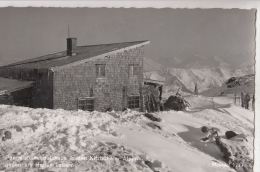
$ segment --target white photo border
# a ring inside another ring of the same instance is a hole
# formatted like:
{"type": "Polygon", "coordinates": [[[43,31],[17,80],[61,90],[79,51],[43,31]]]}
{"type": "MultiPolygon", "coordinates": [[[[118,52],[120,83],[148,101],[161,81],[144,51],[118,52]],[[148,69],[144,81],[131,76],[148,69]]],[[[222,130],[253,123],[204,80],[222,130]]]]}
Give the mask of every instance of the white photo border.
{"type": "Polygon", "coordinates": [[[255,48],[256,46],[255,67],[255,84],[255,93],[256,97],[255,102],[255,135],[254,148],[255,152],[254,167],[254,172],[260,171],[260,119],[259,115],[260,111],[260,76],[259,78],[260,71],[259,67],[260,55],[260,30],[257,28],[260,28],[260,1],[252,0],[130,0],[123,0],[119,1],[107,0],[85,0],[71,1],[67,0],[61,1],[40,1],[36,0],[26,1],[0,1],[0,8],[3,7],[70,7],[68,8],[83,7],[98,8],[102,7],[113,8],[172,8],[186,8],[190,9],[197,8],[218,8],[231,9],[235,8],[242,9],[257,9],[256,20],[256,40],[255,48]]]}

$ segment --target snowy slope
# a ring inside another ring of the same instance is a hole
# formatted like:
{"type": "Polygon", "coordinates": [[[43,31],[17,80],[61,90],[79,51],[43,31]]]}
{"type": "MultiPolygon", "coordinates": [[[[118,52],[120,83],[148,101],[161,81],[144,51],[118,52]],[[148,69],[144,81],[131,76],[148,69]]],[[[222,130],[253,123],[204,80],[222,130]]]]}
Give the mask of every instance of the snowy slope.
{"type": "MultiPolygon", "coordinates": [[[[199,141],[204,135],[200,131],[200,126],[207,125],[220,128],[222,134],[227,130],[233,130],[239,133],[245,133],[248,137],[248,148],[252,155],[253,121],[253,112],[231,104],[232,100],[224,97],[212,98],[208,98],[201,96],[189,96],[185,98],[190,102],[191,108],[186,112],[165,111],[156,114],[163,120],[160,122],[154,122],[143,116],[142,113],[128,110],[124,112],[107,112],[109,113],[58,110],[38,109],[0,105],[0,132],[2,136],[5,131],[10,131],[12,134],[11,138],[4,141],[0,141],[0,170],[9,170],[13,169],[5,165],[12,163],[15,164],[25,164],[29,162],[44,165],[53,164],[53,167],[48,166],[42,169],[48,169],[52,171],[104,171],[108,170],[117,171],[150,171],[199,172],[229,172],[234,171],[223,161],[221,152],[215,145],[210,143],[206,144],[199,141]],[[25,157],[34,157],[35,160],[24,160],[25,157]],[[63,165],[70,165],[70,168],[58,168],[63,165]],[[102,157],[103,159],[93,159],[93,157],[102,157]],[[47,159],[41,159],[41,157],[47,157],[47,159]],[[57,155],[56,159],[52,158],[57,155]]],[[[14,166],[14,170],[21,169],[14,166]]]]}

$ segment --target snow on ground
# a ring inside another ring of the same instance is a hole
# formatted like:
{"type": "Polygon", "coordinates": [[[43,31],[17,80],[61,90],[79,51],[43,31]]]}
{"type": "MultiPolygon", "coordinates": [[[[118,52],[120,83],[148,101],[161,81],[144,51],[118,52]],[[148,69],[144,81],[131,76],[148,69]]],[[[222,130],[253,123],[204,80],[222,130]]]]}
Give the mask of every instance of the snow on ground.
{"type": "Polygon", "coordinates": [[[232,100],[226,97],[219,97],[187,96],[186,98],[192,106],[185,112],[167,111],[154,114],[161,118],[162,122],[155,122],[143,116],[142,113],[129,110],[124,112],[106,112],[108,113],[94,112],[74,111],[39,109],[0,105],[0,135],[3,136],[5,131],[10,131],[12,135],[11,138],[4,141],[0,141],[0,170],[12,171],[10,170],[22,171],[21,165],[29,164],[29,167],[22,166],[27,171],[37,171],[38,165],[41,165],[42,169],[48,169],[52,171],[153,171],[196,172],[229,172],[234,171],[223,161],[222,154],[216,145],[212,143],[204,143],[199,140],[204,136],[199,127],[206,125],[219,128],[222,135],[228,130],[232,130],[238,133],[244,133],[248,138],[248,147],[252,157],[253,151],[253,144],[254,114],[251,110],[246,110],[232,104],[232,100]],[[32,166],[36,168],[28,168],[32,166]]]}

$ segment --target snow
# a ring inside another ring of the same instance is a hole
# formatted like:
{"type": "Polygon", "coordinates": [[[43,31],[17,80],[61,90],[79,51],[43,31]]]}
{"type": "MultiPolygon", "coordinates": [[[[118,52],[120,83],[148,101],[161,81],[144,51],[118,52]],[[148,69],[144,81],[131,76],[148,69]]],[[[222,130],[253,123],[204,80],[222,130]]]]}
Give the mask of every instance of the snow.
{"type": "Polygon", "coordinates": [[[135,130],[132,130],[128,128],[123,128],[122,132],[128,137],[123,143],[129,146],[142,152],[146,152],[151,158],[159,160],[168,165],[172,171],[194,171],[198,172],[214,170],[212,171],[218,171],[219,169],[211,166],[211,161],[208,156],[197,151],[184,146],[179,142],[175,140],[168,140],[160,136],[155,135],[153,132],[145,131],[140,132],[135,130]]]}
{"type": "MultiPolygon", "coordinates": [[[[25,160],[20,157],[50,157],[40,162],[46,165],[45,169],[56,171],[104,171],[108,170],[117,171],[151,171],[202,172],[228,172],[235,171],[223,161],[222,154],[216,145],[212,143],[204,143],[199,140],[205,135],[199,130],[203,126],[219,127],[221,136],[228,130],[232,130],[238,133],[243,133],[248,139],[248,149],[252,158],[253,152],[253,147],[254,115],[253,111],[244,109],[232,104],[232,100],[227,97],[215,97],[191,96],[185,97],[192,106],[185,112],[167,111],[156,113],[155,115],[161,118],[162,122],[154,122],[144,116],[139,112],[128,110],[124,112],[109,112],[105,113],[99,112],[71,111],[67,111],[60,109],[55,110],[43,109],[34,109],[14,106],[0,105],[0,134],[3,138],[4,131],[10,131],[12,134],[11,138],[4,141],[0,141],[0,170],[15,170],[20,169],[6,165],[12,163],[17,165],[35,161],[25,160]],[[18,158],[12,161],[6,157],[18,158]],[[65,168],[60,168],[62,165],[71,167],[65,168]],[[155,128],[150,126],[158,126],[162,129],[155,128]],[[101,160],[94,159],[92,157],[101,158],[101,160]],[[56,160],[50,158],[56,156],[56,160]],[[60,158],[65,158],[62,162],[60,158]],[[56,164],[51,167],[50,164],[56,164]]],[[[24,167],[27,172],[29,168],[24,167]]]]}

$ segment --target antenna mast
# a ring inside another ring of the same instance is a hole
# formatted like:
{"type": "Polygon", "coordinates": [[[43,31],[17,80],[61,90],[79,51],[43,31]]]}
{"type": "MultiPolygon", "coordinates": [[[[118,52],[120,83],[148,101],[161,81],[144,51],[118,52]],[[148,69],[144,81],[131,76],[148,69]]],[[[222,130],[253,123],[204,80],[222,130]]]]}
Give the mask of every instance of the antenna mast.
{"type": "Polygon", "coordinates": [[[67,35],[68,33],[68,38],[70,38],[70,28],[68,23],[68,31],[67,35]]]}

